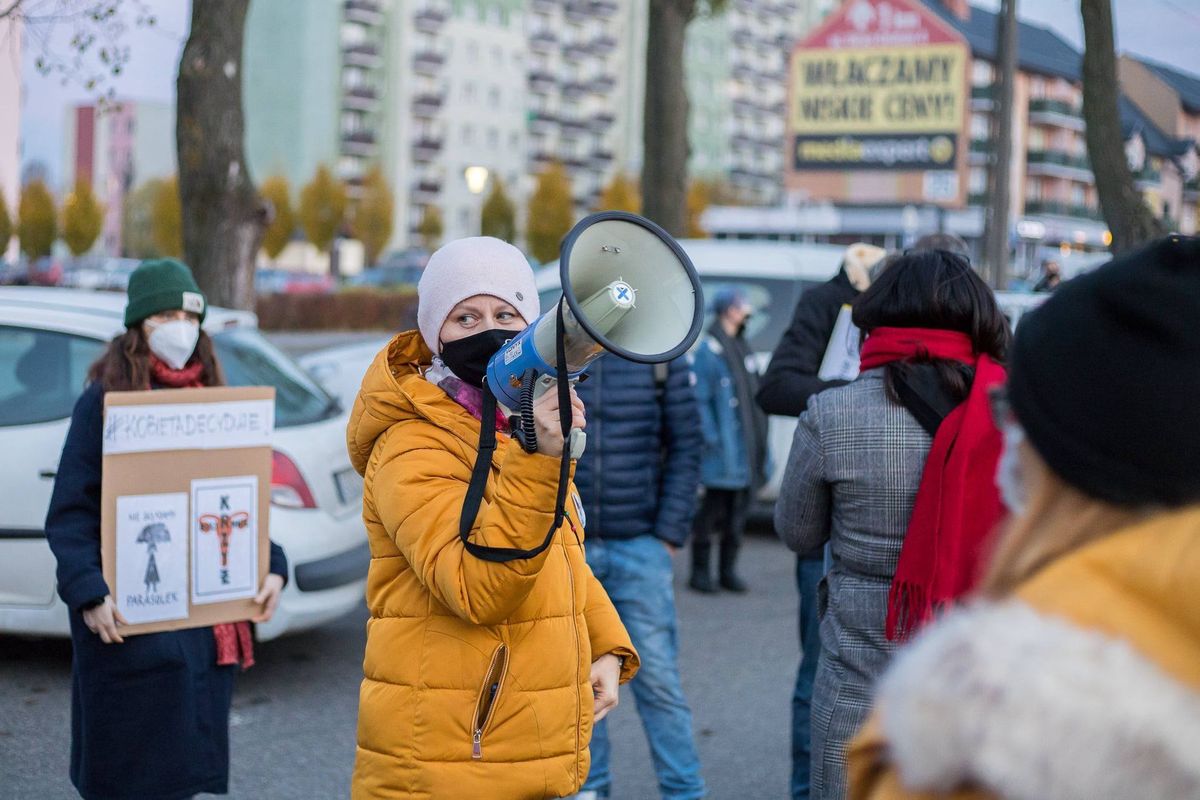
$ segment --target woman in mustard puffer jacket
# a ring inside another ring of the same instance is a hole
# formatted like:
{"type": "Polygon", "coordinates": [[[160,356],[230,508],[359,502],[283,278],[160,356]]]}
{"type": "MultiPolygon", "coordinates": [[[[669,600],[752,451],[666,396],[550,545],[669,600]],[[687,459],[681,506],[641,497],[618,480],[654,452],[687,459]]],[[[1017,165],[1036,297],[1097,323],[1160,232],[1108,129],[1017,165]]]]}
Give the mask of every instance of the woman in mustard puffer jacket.
{"type": "MultiPolygon", "coordinates": [[[[478,447],[483,406],[480,385],[486,363],[503,341],[538,316],[538,300],[531,270],[519,250],[494,238],[472,238],[449,243],[431,257],[419,284],[418,330],[399,334],[381,351],[367,372],[348,427],[351,460],[365,479],[364,514],[372,554],[367,591],[370,619],[360,700],[357,753],[352,788],[354,798],[550,798],[576,793],[589,769],[588,748],[592,724],[616,705],[617,685],[636,673],[638,658],[611,602],[583,559],[583,526],[573,501],[548,547],[527,558],[495,563],[470,554],[459,535],[459,521],[478,447]]],[[[498,450],[469,541],[487,547],[537,551],[552,526],[563,444],[556,392],[547,392],[535,406],[539,452],[528,455],[508,434],[507,422],[499,417],[485,421],[497,429],[498,450]]],[[[583,407],[572,392],[574,427],[584,427],[583,407]]]]}

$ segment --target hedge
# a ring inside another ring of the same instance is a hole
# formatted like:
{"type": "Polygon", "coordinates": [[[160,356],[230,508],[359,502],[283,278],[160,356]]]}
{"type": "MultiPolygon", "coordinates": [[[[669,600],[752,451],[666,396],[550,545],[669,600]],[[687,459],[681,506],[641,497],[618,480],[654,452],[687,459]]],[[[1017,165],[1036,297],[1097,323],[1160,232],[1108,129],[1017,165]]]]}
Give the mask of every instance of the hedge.
{"type": "Polygon", "coordinates": [[[370,330],[393,331],[416,328],[417,296],[413,290],[349,289],[330,294],[272,294],[258,296],[256,307],[260,329],[277,331],[322,330],[370,330]]]}

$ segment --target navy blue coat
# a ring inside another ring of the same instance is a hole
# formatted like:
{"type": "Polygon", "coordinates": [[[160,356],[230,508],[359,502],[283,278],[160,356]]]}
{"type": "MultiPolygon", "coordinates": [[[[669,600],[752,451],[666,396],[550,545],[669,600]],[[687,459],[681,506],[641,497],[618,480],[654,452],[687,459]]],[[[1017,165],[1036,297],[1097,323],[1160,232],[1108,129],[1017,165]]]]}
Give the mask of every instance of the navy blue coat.
{"type": "MultiPolygon", "coordinates": [[[[126,637],[123,644],[104,644],[83,622],[80,607],[109,593],[101,570],[100,537],[103,396],[99,384],[92,384],[77,401],[62,454],[46,524],[48,542],[57,560],[58,593],[68,606],[73,646],[71,780],[84,798],[163,800],[190,797],[199,792],[226,793],[228,780],[228,719],[236,666],[217,666],[213,632],[209,627],[126,637]]],[[[272,543],[270,571],[287,577],[287,563],[282,549],[272,543]]]]}
{"type": "Polygon", "coordinates": [[[655,367],[631,362],[609,355],[594,363],[589,379],[577,385],[577,391],[587,410],[587,448],[576,469],[575,482],[585,509],[587,536],[621,540],[649,534],[677,546],[686,543],[695,511],[703,444],[691,372],[686,357],[670,362],[661,388],[656,382],[655,367]]]}

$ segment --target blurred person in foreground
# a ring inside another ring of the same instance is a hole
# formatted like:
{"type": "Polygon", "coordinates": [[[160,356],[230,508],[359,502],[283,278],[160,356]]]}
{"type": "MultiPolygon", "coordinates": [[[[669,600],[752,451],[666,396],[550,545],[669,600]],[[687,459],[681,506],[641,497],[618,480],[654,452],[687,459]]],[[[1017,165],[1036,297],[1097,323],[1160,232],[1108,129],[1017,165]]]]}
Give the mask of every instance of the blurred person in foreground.
{"type": "MultiPolygon", "coordinates": [[[[706,795],[693,733],[691,712],[682,690],[678,665],[678,632],[673,582],[672,555],[686,544],[695,511],[703,443],[689,364],[686,358],[659,365],[638,364],[612,355],[597,361],[576,389],[588,410],[588,447],[578,465],[575,481],[580,493],[588,539],[586,554],[589,565],[611,598],[641,659],[641,668],[630,685],[645,732],[662,798],[693,799],[706,795]]],[[[586,800],[613,796],[607,720],[594,726],[591,745],[591,769],[578,799],[586,800]]]]}
{"type": "Polygon", "coordinates": [[[713,300],[714,320],[695,352],[696,393],[705,447],[701,476],[705,491],[693,532],[690,588],[702,593],[716,593],[718,587],[741,594],[749,588],[735,570],[745,530],[747,515],[753,495],[766,481],[767,417],[753,401],[759,385],[755,357],[744,334],[753,310],[742,293],[734,289],[718,290],[713,300]],[[714,583],[711,563],[712,539],[719,542],[718,577],[714,583]]]}
{"type": "MultiPolygon", "coordinates": [[[[610,599],[586,563],[576,490],[570,485],[565,517],[555,528],[555,511],[564,443],[557,391],[545,392],[533,405],[538,451],[529,454],[511,434],[509,421],[486,400],[483,380],[490,357],[539,315],[538,296],[530,264],[518,249],[493,237],[473,237],[448,243],[431,256],[418,285],[418,329],[398,333],[369,366],[346,432],[352,464],[364,477],[363,513],[371,555],[366,596],[370,615],[359,706],[357,751],[351,787],[353,798],[554,798],[577,792],[588,772],[591,727],[618,703],[618,684],[634,677],[638,657],[610,599]],[[480,446],[481,426],[491,426],[497,448],[476,519],[460,532],[460,521],[480,446]]],[[[570,397],[573,428],[586,427],[585,408],[572,389],[570,397]]]]}
{"type": "Polygon", "coordinates": [[[991,292],[963,257],[946,251],[917,251],[896,258],[854,304],[853,321],[866,337],[861,350],[861,373],[853,383],[814,396],[799,421],[775,513],[776,531],[799,554],[817,552],[829,541],[832,567],[822,583],[819,604],[821,645],[812,705],[812,797],[835,800],[845,797],[845,746],[867,716],[875,683],[899,641],[973,586],[981,553],[1004,510],[994,480],[1002,439],[991,422],[987,390],[1003,382],[1009,330],[991,292]]]}
{"type": "MultiPolygon", "coordinates": [[[[826,283],[804,292],[798,301],[791,324],[773,355],[756,398],[760,407],[769,414],[797,417],[804,411],[812,395],[847,382],[821,379],[818,374],[840,312],[870,286],[872,273],[884,259],[885,250],[859,242],[847,248],[838,274],[826,283]]],[[[799,633],[801,653],[793,695],[791,744],[792,762],[790,793],[792,800],[808,800],[810,777],[810,707],[820,645],[817,611],[817,586],[824,573],[824,555],[818,551],[806,555],[798,555],[796,561],[796,581],[799,598],[799,633]]]]}
{"type": "Polygon", "coordinates": [[[1022,321],[1014,344],[1008,389],[993,403],[1006,446],[997,478],[1014,515],[986,569],[978,601],[945,615],[903,651],[878,685],[875,714],[849,755],[853,799],[1089,799],[1200,798],[1200,411],[1200,239],[1174,236],[1156,241],[1070,282],[1022,321]]]}

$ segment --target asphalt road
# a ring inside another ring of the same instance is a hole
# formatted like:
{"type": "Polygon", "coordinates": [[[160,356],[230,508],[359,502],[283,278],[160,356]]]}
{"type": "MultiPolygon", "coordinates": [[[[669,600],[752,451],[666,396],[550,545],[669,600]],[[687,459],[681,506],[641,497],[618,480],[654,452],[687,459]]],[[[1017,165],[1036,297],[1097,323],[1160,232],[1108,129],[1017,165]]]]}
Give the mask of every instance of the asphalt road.
{"type": "MultiPolygon", "coordinates": [[[[676,557],[683,681],[695,714],[695,726],[710,797],[722,800],[775,800],[788,796],[790,694],[797,656],[793,558],[774,538],[752,535],[744,551],[743,570],[753,587],[747,596],[701,597],[683,588],[686,555],[676,557]]],[[[231,798],[346,798],[354,753],[357,695],[365,637],[365,607],[319,630],[259,645],[256,651],[258,664],[239,679],[231,719],[232,741],[231,798]]],[[[0,797],[4,800],[49,800],[76,797],[68,780],[70,684],[70,644],[59,640],[35,640],[0,636],[0,797]]],[[[625,800],[653,800],[658,794],[644,738],[631,696],[612,716],[615,797],[625,800]]]]}

